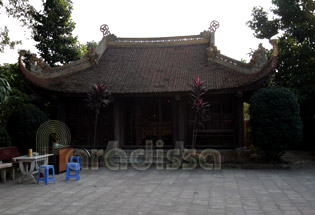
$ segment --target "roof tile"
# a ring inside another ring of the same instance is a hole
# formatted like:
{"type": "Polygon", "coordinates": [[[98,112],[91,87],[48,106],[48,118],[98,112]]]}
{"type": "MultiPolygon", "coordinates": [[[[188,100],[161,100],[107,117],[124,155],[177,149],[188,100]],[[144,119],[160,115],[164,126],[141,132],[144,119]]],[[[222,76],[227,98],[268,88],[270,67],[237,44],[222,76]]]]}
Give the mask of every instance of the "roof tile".
{"type": "Polygon", "coordinates": [[[43,88],[59,92],[80,93],[84,93],[90,91],[92,85],[97,82],[108,85],[111,92],[116,93],[146,93],[169,92],[184,92],[190,89],[189,84],[198,74],[201,79],[206,81],[205,85],[210,90],[215,90],[230,89],[245,86],[259,79],[266,75],[266,71],[262,71],[251,74],[241,73],[214,62],[208,62],[206,51],[208,44],[189,44],[191,45],[169,46],[146,46],[142,47],[136,46],[125,47],[113,46],[109,46],[99,60],[99,64],[80,71],[57,77],[44,79],[30,73],[25,74],[26,78],[30,80],[35,84],[43,88]]]}

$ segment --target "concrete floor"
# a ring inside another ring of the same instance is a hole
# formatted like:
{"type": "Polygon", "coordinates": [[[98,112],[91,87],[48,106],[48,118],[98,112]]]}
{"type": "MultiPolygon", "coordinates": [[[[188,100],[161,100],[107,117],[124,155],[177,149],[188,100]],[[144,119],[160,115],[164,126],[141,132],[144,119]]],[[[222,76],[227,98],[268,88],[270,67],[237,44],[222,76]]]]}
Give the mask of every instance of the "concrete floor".
{"type": "Polygon", "coordinates": [[[315,167],[311,167],[288,170],[253,170],[227,169],[216,171],[208,171],[197,169],[190,171],[186,170],[158,170],[154,168],[144,171],[138,171],[129,166],[128,170],[113,171],[103,167],[98,170],[83,170],[80,174],[81,179],[77,182],[73,179],[67,182],[65,180],[65,173],[56,176],[56,184],[51,183],[47,187],[42,181],[39,185],[26,181],[22,184],[17,184],[17,181],[10,180],[5,183],[0,183],[0,214],[38,214],[42,215],[49,214],[74,214],[78,215],[89,214],[115,214],[119,215],[130,214],[134,215],[141,214],[163,215],[170,214],[178,215],[229,214],[233,215],[244,214],[254,215],[259,214],[290,214],[294,215],[305,214],[315,214],[315,167]]]}

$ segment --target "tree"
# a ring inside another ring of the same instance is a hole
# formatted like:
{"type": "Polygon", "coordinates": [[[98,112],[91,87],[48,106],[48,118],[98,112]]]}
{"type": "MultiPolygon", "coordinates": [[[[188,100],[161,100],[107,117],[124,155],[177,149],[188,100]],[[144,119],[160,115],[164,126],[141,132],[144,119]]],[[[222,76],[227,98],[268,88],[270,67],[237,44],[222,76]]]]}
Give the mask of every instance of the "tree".
{"type": "Polygon", "coordinates": [[[91,41],[86,42],[86,46],[85,44],[87,50],[89,51],[90,50],[97,47],[98,43],[93,40],[91,41]]]}
{"type": "Polygon", "coordinates": [[[12,145],[17,146],[19,150],[22,154],[26,154],[29,148],[36,149],[36,133],[41,124],[48,120],[47,115],[39,109],[33,105],[28,105],[15,111],[10,115],[7,125],[7,130],[10,136],[12,145]]]}
{"type": "MultiPolygon", "coordinates": [[[[22,26],[27,26],[29,27],[32,22],[32,18],[31,14],[34,9],[32,5],[30,5],[28,0],[10,0],[4,1],[0,0],[0,15],[2,11],[3,13],[2,8],[6,13],[7,15],[14,18],[18,20],[22,23],[22,26]]],[[[22,44],[21,40],[14,41],[10,39],[9,33],[9,29],[6,25],[1,25],[0,28],[0,52],[3,52],[5,47],[8,46],[13,49],[17,44],[22,44]]]]}
{"type": "Polygon", "coordinates": [[[90,50],[97,47],[97,41],[96,43],[93,39],[93,41],[89,41],[85,43],[87,44],[80,44],[80,58],[82,58],[86,56],[90,50]]]}
{"type": "Polygon", "coordinates": [[[204,128],[204,124],[208,119],[209,121],[208,110],[210,106],[209,103],[204,101],[202,97],[204,96],[207,91],[204,85],[204,81],[199,80],[201,79],[197,75],[196,80],[193,80],[193,84],[191,85],[191,89],[189,93],[189,94],[191,98],[191,106],[194,113],[193,129],[192,142],[192,149],[195,149],[198,132],[199,128],[204,128]]]}
{"type": "Polygon", "coordinates": [[[11,88],[9,83],[5,77],[0,73],[0,105],[1,105],[7,101],[9,96],[9,92],[11,91],[11,88]]]}
{"type": "Polygon", "coordinates": [[[299,104],[294,94],[289,91],[282,88],[270,87],[261,89],[252,95],[250,99],[250,105],[249,110],[251,118],[250,119],[251,128],[252,128],[250,135],[252,141],[254,145],[264,152],[266,157],[270,159],[278,159],[281,154],[290,146],[298,144],[301,138],[302,125],[301,121],[299,104]]]}
{"type": "Polygon", "coordinates": [[[301,114],[304,126],[303,143],[314,142],[315,136],[313,131],[315,128],[315,60],[315,5],[313,0],[272,0],[274,7],[269,15],[262,7],[254,7],[252,14],[253,19],[246,24],[255,31],[254,35],[261,39],[265,38],[269,39],[277,34],[278,39],[279,55],[279,63],[272,84],[276,86],[280,86],[292,89],[298,97],[301,107],[301,114]],[[270,19],[270,15],[275,15],[270,19]]]}
{"type": "Polygon", "coordinates": [[[103,84],[104,85],[99,85],[101,84],[97,83],[92,86],[92,91],[91,91],[87,94],[87,98],[86,100],[88,104],[87,105],[89,108],[95,112],[95,116],[94,133],[94,138],[93,142],[94,148],[95,149],[96,134],[97,128],[98,116],[100,113],[102,107],[107,107],[110,103],[111,102],[110,95],[111,95],[107,87],[103,84]]]}
{"type": "Polygon", "coordinates": [[[72,32],[75,27],[75,23],[71,20],[72,2],[69,0],[47,0],[44,4],[44,10],[39,12],[35,11],[33,13],[34,23],[32,26],[33,32],[33,36],[34,40],[39,43],[36,46],[39,51],[40,55],[49,65],[53,67],[62,64],[68,63],[75,60],[79,59],[81,53],[80,49],[80,45],[77,40],[77,37],[72,36],[72,32]]]}
{"type": "Polygon", "coordinates": [[[0,148],[3,147],[7,147],[11,146],[11,144],[9,135],[4,127],[0,126],[0,148]]]}
{"type": "MultiPolygon", "coordinates": [[[[23,107],[28,104],[31,103],[31,99],[25,86],[24,85],[24,81],[19,72],[19,69],[17,64],[5,64],[2,66],[0,66],[0,77],[1,77],[7,82],[10,87],[10,94],[7,96],[5,104],[0,102],[0,127],[1,125],[5,127],[6,127],[6,125],[8,118],[11,114],[11,113],[20,108],[23,107]]],[[[1,92],[1,96],[3,95],[1,92]]],[[[1,86],[0,89],[1,91],[1,86]]]]}

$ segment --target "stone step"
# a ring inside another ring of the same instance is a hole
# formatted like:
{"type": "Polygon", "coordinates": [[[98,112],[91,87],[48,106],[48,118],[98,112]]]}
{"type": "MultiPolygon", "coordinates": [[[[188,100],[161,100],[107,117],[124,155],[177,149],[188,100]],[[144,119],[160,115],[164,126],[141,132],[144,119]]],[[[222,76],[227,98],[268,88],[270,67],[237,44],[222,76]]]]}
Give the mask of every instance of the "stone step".
{"type": "MultiPolygon", "coordinates": [[[[146,152],[145,151],[143,156],[143,152],[138,152],[140,153],[134,152],[135,150],[128,149],[124,149],[123,151],[124,153],[124,157],[126,154],[127,158],[127,161],[125,161],[123,160],[122,162],[126,162],[129,164],[132,163],[139,163],[143,164],[147,163],[158,164],[167,164],[172,162],[168,160],[167,157],[168,150],[163,150],[163,159],[161,159],[160,154],[158,158],[157,154],[157,150],[155,149],[152,150],[152,157],[151,162],[147,157],[147,159],[145,158],[146,154],[146,152]],[[131,158],[131,154],[133,153],[134,158],[131,158]]],[[[112,158],[112,161],[115,163],[121,163],[121,161],[121,160],[118,154],[112,158]]],[[[160,151],[159,153],[161,153],[160,151]]],[[[150,154],[149,155],[150,157],[150,154]]]]}
{"type": "MultiPolygon", "coordinates": [[[[131,158],[129,155],[127,158],[127,162],[128,164],[133,163],[149,163],[158,164],[156,163],[163,164],[170,163],[170,162],[164,155],[163,159],[159,158],[155,156],[154,155],[151,159],[147,158],[148,159],[144,158],[146,157],[140,156],[136,158],[131,158]]],[[[120,163],[121,161],[120,157],[116,156],[112,158],[112,161],[115,163],[120,163]]],[[[123,162],[125,162],[124,160],[123,162]]]]}

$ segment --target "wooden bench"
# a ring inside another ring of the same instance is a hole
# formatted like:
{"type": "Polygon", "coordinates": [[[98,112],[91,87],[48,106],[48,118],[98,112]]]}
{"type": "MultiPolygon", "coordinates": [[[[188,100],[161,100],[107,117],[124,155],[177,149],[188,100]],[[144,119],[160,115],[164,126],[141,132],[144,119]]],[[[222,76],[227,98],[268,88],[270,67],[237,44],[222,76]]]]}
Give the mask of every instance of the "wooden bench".
{"type": "Polygon", "coordinates": [[[13,181],[15,178],[15,171],[16,167],[18,164],[18,162],[13,161],[12,158],[20,156],[20,154],[18,151],[16,146],[12,146],[14,147],[8,147],[0,148],[0,161],[2,161],[2,164],[0,164],[3,167],[0,167],[1,171],[1,178],[3,182],[6,180],[6,168],[10,168],[11,170],[11,177],[13,181]]]}

